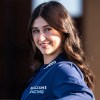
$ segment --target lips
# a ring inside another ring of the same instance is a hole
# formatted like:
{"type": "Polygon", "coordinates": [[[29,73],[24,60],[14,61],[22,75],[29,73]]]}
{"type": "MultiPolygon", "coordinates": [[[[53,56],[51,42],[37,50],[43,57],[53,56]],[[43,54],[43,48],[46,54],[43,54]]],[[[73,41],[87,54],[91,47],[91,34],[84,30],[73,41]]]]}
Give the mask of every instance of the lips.
{"type": "Polygon", "coordinates": [[[43,48],[49,47],[47,46],[50,45],[50,43],[40,43],[40,46],[43,48]]]}

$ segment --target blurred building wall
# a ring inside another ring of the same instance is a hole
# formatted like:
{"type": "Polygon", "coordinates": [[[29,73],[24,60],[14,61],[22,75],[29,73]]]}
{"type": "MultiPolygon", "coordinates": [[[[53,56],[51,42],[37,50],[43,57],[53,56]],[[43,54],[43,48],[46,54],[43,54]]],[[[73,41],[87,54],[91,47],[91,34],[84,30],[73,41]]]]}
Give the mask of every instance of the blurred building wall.
{"type": "Polygon", "coordinates": [[[31,11],[31,0],[0,0],[0,100],[5,100],[9,99],[9,100],[13,99],[17,99],[19,98],[22,91],[33,73],[32,69],[30,68],[31,54],[30,55],[31,50],[29,45],[28,42],[28,36],[27,31],[29,19],[31,11]]]}
{"type": "Polygon", "coordinates": [[[88,54],[87,56],[89,60],[90,66],[91,66],[93,71],[95,75],[95,90],[94,90],[95,92],[96,100],[100,100],[100,0],[85,0],[84,9],[85,13],[84,11],[84,20],[83,18],[84,22],[83,20],[84,27],[83,32],[85,37],[85,41],[84,41],[86,46],[87,54],[88,54]]]}

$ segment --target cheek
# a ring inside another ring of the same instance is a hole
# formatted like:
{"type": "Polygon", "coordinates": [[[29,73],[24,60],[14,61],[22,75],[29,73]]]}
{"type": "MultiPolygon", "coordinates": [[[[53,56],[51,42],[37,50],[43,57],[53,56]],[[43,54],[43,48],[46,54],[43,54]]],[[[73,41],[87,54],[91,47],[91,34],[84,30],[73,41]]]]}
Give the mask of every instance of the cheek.
{"type": "Polygon", "coordinates": [[[37,42],[37,38],[33,37],[34,46],[33,44],[34,47],[38,47],[37,42]]]}
{"type": "Polygon", "coordinates": [[[53,40],[54,45],[56,46],[60,46],[62,43],[61,44],[62,40],[61,37],[54,37],[53,40]]]}
{"type": "Polygon", "coordinates": [[[62,41],[61,38],[58,38],[56,41],[57,45],[61,46],[59,45],[63,44],[60,42],[62,41]]]}
{"type": "Polygon", "coordinates": [[[35,37],[37,36],[33,36],[33,40],[36,45],[37,38],[35,37]]]}

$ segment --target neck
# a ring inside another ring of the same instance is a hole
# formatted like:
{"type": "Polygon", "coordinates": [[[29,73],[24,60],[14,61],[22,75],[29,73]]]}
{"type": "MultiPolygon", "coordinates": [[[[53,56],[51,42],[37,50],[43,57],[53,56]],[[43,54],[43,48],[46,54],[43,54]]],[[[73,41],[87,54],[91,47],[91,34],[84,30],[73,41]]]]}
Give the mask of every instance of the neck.
{"type": "Polygon", "coordinates": [[[59,53],[56,53],[48,55],[43,55],[44,59],[44,64],[48,64],[54,60],[61,52],[57,52],[59,53]]]}

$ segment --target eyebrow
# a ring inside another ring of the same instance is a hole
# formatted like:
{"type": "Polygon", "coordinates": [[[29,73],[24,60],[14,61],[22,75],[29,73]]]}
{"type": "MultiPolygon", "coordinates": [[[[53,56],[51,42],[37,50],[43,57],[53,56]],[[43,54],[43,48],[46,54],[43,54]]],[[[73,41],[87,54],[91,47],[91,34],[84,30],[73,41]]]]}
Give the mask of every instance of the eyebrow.
{"type": "MultiPolygon", "coordinates": [[[[44,28],[49,26],[50,28],[50,25],[45,25],[41,27],[45,27],[44,28]]],[[[37,29],[39,27],[32,27],[32,29],[37,29]]]]}

